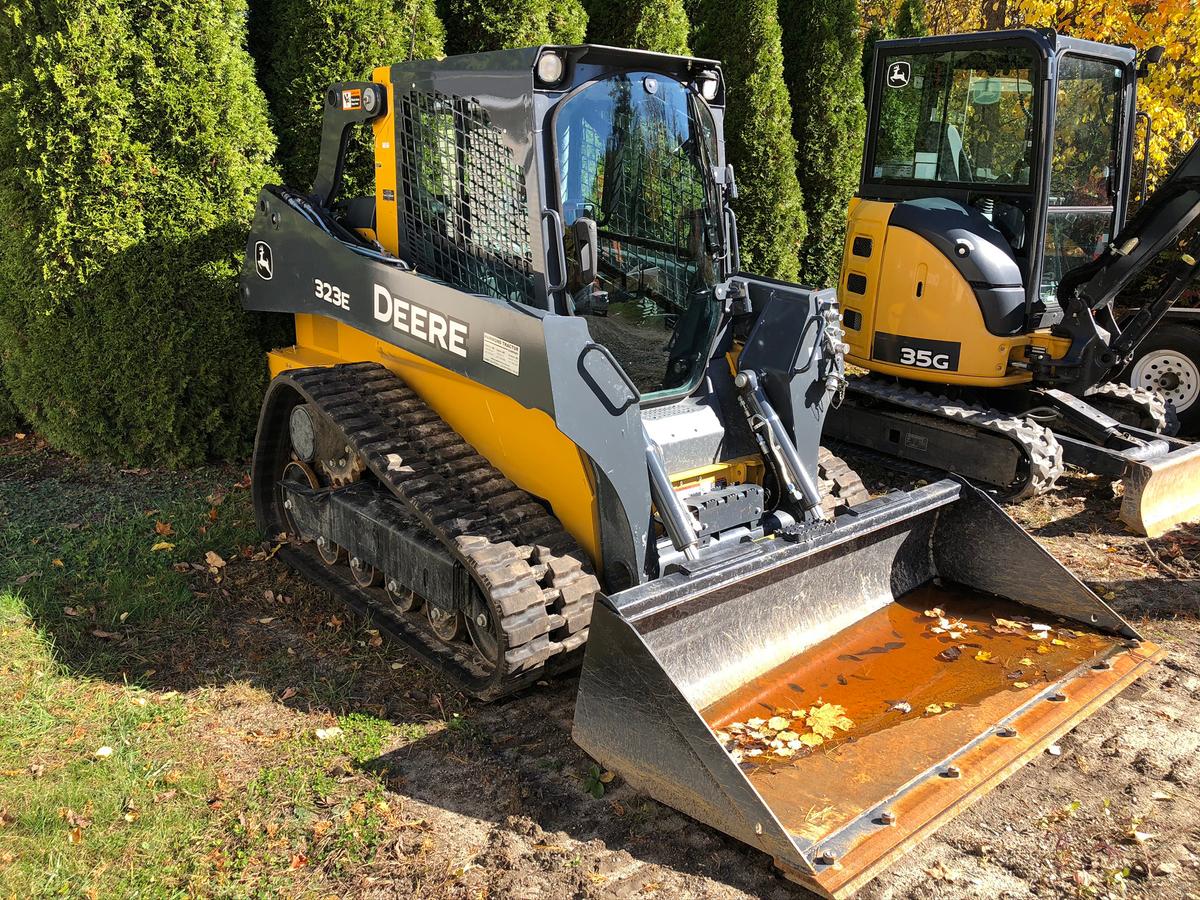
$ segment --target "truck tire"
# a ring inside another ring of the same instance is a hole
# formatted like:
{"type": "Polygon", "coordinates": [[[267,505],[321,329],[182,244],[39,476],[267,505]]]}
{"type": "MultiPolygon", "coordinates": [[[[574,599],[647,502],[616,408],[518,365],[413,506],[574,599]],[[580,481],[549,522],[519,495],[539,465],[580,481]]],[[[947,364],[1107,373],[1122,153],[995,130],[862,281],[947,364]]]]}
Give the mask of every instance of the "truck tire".
{"type": "Polygon", "coordinates": [[[1200,435],[1200,328],[1177,322],[1169,322],[1159,326],[1143,341],[1125,374],[1125,380],[1133,387],[1158,388],[1173,405],[1180,424],[1180,435],[1194,437],[1200,435]]]}

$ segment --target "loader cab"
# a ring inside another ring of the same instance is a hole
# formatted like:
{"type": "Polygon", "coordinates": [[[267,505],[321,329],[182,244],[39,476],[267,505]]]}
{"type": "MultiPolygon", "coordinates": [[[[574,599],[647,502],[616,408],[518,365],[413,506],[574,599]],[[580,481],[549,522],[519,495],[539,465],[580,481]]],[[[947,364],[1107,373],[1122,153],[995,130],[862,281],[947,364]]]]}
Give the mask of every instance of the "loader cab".
{"type": "Polygon", "coordinates": [[[891,224],[931,242],[973,286],[986,329],[992,336],[1009,337],[1055,323],[1060,315],[1056,289],[1067,272],[1099,255],[1124,220],[1128,200],[1135,107],[1134,50],[1064,37],[1038,29],[879,42],[877,46],[859,199],[893,204],[891,224]]]}
{"type": "Polygon", "coordinates": [[[543,48],[538,64],[538,96],[551,104],[542,133],[547,164],[547,200],[556,204],[564,235],[566,282],[557,299],[565,312],[586,317],[592,337],[610,350],[637,388],[643,403],[665,402],[694,391],[712,354],[722,312],[713,290],[729,273],[724,195],[716,179],[724,157],[719,120],[724,88],[716,63],[608,48],[543,48]]]}

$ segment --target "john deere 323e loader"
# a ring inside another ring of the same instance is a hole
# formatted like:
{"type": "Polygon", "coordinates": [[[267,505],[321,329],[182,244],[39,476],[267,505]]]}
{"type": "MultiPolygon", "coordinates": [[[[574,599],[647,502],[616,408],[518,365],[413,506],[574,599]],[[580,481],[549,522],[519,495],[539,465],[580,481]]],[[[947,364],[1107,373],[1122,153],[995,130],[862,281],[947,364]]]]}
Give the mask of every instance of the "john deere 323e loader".
{"type": "Polygon", "coordinates": [[[328,89],[316,186],[264,188],[248,244],[242,296],[247,309],[295,313],[297,345],[273,351],[252,469],[258,521],[294,566],[362,612],[464,691],[489,700],[582,662],[574,737],[590,754],[643,791],[770,854],[787,875],[827,895],[847,895],[959,807],[978,796],[1132,680],[1157,652],[977,490],[955,479],[870,500],[854,473],[818,445],[827,406],[842,386],[842,332],[834,294],[748,275],[739,266],[733,171],[724,163],[722,70],[710,61],[586,46],[536,48],[401,64],[328,89]],[[345,148],[360,123],[374,136],[375,195],[339,198],[345,148]]]}

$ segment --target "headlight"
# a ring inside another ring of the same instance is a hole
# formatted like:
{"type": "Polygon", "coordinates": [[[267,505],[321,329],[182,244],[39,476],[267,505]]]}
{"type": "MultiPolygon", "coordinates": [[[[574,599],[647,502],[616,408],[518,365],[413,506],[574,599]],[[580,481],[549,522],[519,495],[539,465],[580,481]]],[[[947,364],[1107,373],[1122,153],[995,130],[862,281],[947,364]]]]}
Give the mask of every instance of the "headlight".
{"type": "Polygon", "coordinates": [[[541,53],[536,66],[536,74],[539,81],[547,85],[554,85],[560,81],[564,72],[564,63],[562,57],[556,53],[551,51],[541,53]]]}
{"type": "Polygon", "coordinates": [[[711,70],[699,73],[695,79],[695,85],[697,90],[705,101],[710,102],[716,98],[719,85],[719,78],[716,72],[711,70]]]}

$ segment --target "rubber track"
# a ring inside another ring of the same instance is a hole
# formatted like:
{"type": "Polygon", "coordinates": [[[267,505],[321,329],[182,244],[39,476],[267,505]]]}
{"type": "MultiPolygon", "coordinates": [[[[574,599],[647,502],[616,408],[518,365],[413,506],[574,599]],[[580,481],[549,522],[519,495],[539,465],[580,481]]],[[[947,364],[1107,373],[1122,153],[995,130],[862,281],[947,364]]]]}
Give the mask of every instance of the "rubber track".
{"type": "Polygon", "coordinates": [[[818,483],[822,500],[822,509],[829,515],[833,516],[844,510],[870,499],[870,494],[857,472],[825,446],[819,448],[818,467],[818,483]]]}
{"type": "MultiPolygon", "coordinates": [[[[569,654],[586,643],[593,599],[601,587],[584,552],[540,502],[520,489],[477,453],[398,377],[377,363],[357,363],[287,372],[284,376],[342,432],[348,446],[363,457],[370,472],[463,564],[499,616],[499,625],[507,639],[503,674],[525,684],[524,675],[558,654],[569,654]]],[[[506,692],[492,689],[491,697],[506,692]]]]}
{"type": "Polygon", "coordinates": [[[1113,414],[1121,409],[1131,410],[1139,417],[1139,421],[1132,423],[1134,427],[1160,434],[1174,435],[1178,430],[1179,424],[1174,408],[1158,390],[1138,388],[1120,382],[1106,382],[1086,390],[1085,399],[1099,407],[1110,405],[1117,408],[1109,411],[1109,415],[1120,420],[1120,416],[1113,414]]]}
{"type": "Polygon", "coordinates": [[[997,410],[929,393],[912,387],[867,376],[849,378],[847,392],[892,404],[902,409],[936,418],[959,422],[981,431],[985,431],[1009,440],[1018,448],[1027,469],[1014,485],[1000,491],[1006,500],[1017,502],[1051,490],[1064,469],[1062,449],[1051,430],[1022,417],[1009,415],[997,410]]]}

